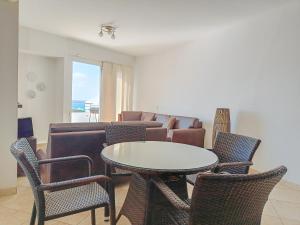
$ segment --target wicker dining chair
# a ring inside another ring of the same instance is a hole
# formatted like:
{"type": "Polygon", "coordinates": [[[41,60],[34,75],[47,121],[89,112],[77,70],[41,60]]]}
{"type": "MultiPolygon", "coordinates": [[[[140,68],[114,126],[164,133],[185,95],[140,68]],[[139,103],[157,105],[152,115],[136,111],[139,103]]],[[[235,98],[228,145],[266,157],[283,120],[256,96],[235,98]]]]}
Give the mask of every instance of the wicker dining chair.
{"type": "MultiPolygon", "coordinates": [[[[249,168],[253,163],[251,161],[257,149],[261,142],[261,140],[246,136],[230,133],[218,132],[215,143],[214,148],[210,150],[217,155],[219,159],[219,163],[217,167],[212,171],[217,173],[221,172],[225,172],[235,174],[248,174],[249,168]]],[[[187,180],[190,184],[194,184],[196,179],[197,175],[187,175],[187,180]]]]}
{"type": "MultiPolygon", "coordinates": [[[[142,125],[109,125],[105,127],[106,137],[106,142],[104,145],[104,147],[119,143],[128,142],[142,141],[146,141],[146,126],[142,125]]],[[[116,168],[116,171],[112,173],[112,176],[130,176],[132,173],[128,171],[116,168]]]]}
{"type": "Polygon", "coordinates": [[[97,182],[110,182],[110,178],[102,175],[91,176],[92,160],[87,156],[75,156],[42,160],[38,160],[27,140],[23,138],[11,145],[11,152],[25,173],[30,183],[34,198],[34,202],[30,224],[30,225],[34,225],[37,216],[38,221],[38,225],[44,225],[45,221],[46,221],[89,210],[91,211],[91,224],[96,225],[95,214],[95,209],[102,207],[110,207],[111,211],[111,225],[115,224],[114,214],[115,216],[114,208],[110,203],[110,196],[114,202],[114,197],[112,194],[108,194],[97,182]],[[39,168],[40,164],[57,163],[77,160],[86,160],[89,164],[89,176],[87,177],[47,184],[42,183],[39,174],[39,168]]]}
{"type": "Polygon", "coordinates": [[[155,218],[156,224],[163,225],[251,225],[260,225],[263,210],[269,195],[273,188],[281,179],[287,171],[286,167],[282,166],[270,171],[257,174],[246,175],[242,174],[220,174],[208,173],[198,174],[192,196],[191,201],[184,201],[177,196],[163,181],[158,178],[152,180],[155,186],[169,202],[169,206],[164,205],[162,206],[157,205],[154,210],[159,210],[163,217],[155,218]]]}
{"type": "MultiPolygon", "coordinates": [[[[126,142],[145,141],[146,141],[146,127],[145,125],[113,124],[105,127],[106,139],[106,143],[103,144],[103,148],[114,144],[126,142]]],[[[127,177],[131,177],[132,173],[132,172],[124,170],[117,168],[112,168],[108,165],[105,166],[106,174],[109,174],[112,178],[113,184],[120,182],[128,181],[127,177]],[[125,178],[125,180],[123,179],[121,178],[125,178]],[[115,179],[117,178],[118,180],[115,179]]],[[[105,208],[105,217],[109,217],[109,211],[107,205],[105,208]]],[[[106,189],[108,188],[108,184],[106,182],[106,189]]]]}
{"type": "Polygon", "coordinates": [[[127,142],[142,141],[146,141],[146,126],[144,125],[109,125],[105,127],[106,137],[106,144],[108,145],[112,145],[118,143],[127,142]]]}

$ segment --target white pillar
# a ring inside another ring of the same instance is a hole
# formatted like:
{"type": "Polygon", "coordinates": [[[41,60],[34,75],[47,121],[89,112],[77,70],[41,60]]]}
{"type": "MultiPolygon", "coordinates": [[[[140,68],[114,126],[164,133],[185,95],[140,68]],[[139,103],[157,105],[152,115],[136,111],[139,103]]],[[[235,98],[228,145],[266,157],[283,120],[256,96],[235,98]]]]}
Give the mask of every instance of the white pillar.
{"type": "Polygon", "coordinates": [[[17,177],[16,166],[16,162],[9,150],[11,143],[15,141],[17,137],[17,93],[18,71],[18,2],[4,0],[0,0],[0,195],[14,193],[16,190],[17,177]]]}

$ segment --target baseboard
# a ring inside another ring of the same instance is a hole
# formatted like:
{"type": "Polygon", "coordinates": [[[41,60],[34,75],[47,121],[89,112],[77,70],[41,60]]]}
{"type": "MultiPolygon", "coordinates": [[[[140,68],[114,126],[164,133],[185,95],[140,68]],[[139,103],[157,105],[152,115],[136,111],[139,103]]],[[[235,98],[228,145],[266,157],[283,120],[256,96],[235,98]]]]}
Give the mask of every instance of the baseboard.
{"type": "Polygon", "coordinates": [[[4,196],[13,195],[17,193],[17,187],[13,187],[9,188],[6,188],[0,189],[0,197],[4,196]]]}

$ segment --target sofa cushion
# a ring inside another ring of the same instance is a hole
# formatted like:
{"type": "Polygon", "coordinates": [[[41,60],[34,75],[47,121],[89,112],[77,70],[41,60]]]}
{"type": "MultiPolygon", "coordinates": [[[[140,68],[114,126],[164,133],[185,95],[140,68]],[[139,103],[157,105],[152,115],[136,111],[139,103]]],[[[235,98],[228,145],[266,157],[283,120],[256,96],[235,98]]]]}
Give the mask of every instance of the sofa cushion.
{"type": "Polygon", "coordinates": [[[122,111],[121,115],[122,121],[139,121],[141,120],[142,112],[140,111],[122,111]]]}
{"type": "Polygon", "coordinates": [[[50,124],[49,128],[49,132],[52,133],[75,132],[86,131],[103,130],[106,128],[104,127],[110,124],[109,122],[95,122],[93,123],[56,123],[50,124]]]}
{"type": "Polygon", "coordinates": [[[142,112],[141,121],[153,121],[154,119],[155,114],[150,112],[142,112]]]}
{"type": "Polygon", "coordinates": [[[201,128],[200,124],[198,119],[193,117],[176,116],[173,116],[176,118],[176,122],[174,126],[174,129],[179,129],[196,128],[201,128]]]}
{"type": "Polygon", "coordinates": [[[169,130],[174,128],[176,122],[176,118],[174,117],[170,117],[168,123],[167,127],[168,129],[169,130]]]}
{"type": "Polygon", "coordinates": [[[145,128],[149,128],[162,127],[163,125],[162,123],[155,121],[123,121],[125,122],[121,121],[122,122],[118,121],[120,122],[111,122],[112,125],[143,125],[147,127],[145,128]]]}
{"type": "Polygon", "coordinates": [[[173,129],[174,125],[176,121],[176,118],[174,117],[169,116],[171,115],[160,114],[156,114],[155,116],[155,120],[158,122],[162,123],[164,128],[173,129]]]}

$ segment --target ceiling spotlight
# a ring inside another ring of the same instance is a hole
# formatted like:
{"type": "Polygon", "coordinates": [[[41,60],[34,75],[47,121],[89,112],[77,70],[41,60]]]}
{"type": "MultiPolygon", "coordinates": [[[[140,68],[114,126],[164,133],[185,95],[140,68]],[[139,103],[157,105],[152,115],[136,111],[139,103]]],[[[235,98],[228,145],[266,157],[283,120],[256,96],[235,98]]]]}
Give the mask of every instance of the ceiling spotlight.
{"type": "Polygon", "coordinates": [[[118,27],[115,26],[111,24],[102,24],[101,27],[101,29],[99,33],[99,37],[103,37],[104,33],[106,33],[110,36],[112,37],[110,38],[114,40],[115,38],[115,32],[118,27]]]}

